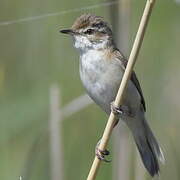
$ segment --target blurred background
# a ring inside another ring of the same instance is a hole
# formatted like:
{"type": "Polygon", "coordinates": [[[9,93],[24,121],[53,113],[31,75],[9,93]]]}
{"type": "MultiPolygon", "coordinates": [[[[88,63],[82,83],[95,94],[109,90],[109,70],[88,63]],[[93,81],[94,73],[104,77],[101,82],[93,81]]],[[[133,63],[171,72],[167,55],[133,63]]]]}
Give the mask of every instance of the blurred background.
{"type": "MultiPolygon", "coordinates": [[[[59,33],[60,29],[70,27],[75,19],[83,13],[93,13],[104,17],[112,26],[116,42],[123,53],[128,57],[130,52],[143,10],[146,1],[126,0],[109,1],[95,0],[84,1],[80,0],[76,1],[54,0],[49,1],[35,0],[28,1],[22,0],[11,1],[7,0],[1,0],[0,11],[0,179],[9,180],[85,180],[94,157],[94,147],[101,136],[108,117],[84,95],[85,91],[80,81],[78,66],[78,54],[73,47],[71,38],[59,33]]],[[[157,0],[152,15],[139,57],[135,68],[143,90],[147,106],[147,111],[146,115],[155,135],[159,141],[165,154],[166,162],[161,168],[161,174],[160,179],[167,180],[180,180],[180,118],[180,94],[180,72],[179,68],[180,46],[180,0],[157,0]]],[[[111,154],[112,163],[108,164],[102,163],[97,179],[102,180],[106,179],[121,180],[146,180],[151,179],[142,165],[134,143],[129,130],[121,123],[114,131],[109,147],[111,154]]]]}

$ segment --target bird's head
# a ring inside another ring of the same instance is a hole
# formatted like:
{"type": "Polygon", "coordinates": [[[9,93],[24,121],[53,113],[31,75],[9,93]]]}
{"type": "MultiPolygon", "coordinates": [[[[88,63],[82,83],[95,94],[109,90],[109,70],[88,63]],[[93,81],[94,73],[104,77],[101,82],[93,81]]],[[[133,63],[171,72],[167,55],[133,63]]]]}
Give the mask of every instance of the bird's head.
{"type": "Polygon", "coordinates": [[[102,17],[93,15],[91,14],[84,14],[82,15],[76,19],[74,23],[70,29],[65,29],[59,32],[67,34],[72,35],[72,36],[74,40],[74,46],[82,51],[84,51],[90,49],[103,49],[107,48],[113,44],[112,33],[112,31],[107,22],[104,21],[102,17]]]}

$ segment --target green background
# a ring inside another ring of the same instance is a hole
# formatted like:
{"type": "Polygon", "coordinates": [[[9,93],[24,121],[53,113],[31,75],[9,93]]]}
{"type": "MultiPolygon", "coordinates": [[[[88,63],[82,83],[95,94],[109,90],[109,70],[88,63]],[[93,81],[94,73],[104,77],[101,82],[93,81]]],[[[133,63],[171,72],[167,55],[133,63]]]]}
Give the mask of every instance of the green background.
{"type": "MultiPolygon", "coordinates": [[[[34,180],[50,180],[48,119],[49,117],[49,89],[53,83],[57,83],[61,91],[61,101],[62,107],[76,97],[85,92],[80,81],[78,69],[78,52],[73,48],[71,39],[59,33],[59,30],[71,26],[76,17],[85,12],[89,12],[102,16],[111,23],[111,12],[108,7],[102,7],[85,10],[80,10],[77,12],[69,12],[55,16],[5,25],[0,25],[0,179],[5,180],[18,180],[21,175],[23,179],[34,180]]],[[[180,61],[180,5],[172,0],[157,0],[137,63],[135,68],[143,89],[147,107],[147,117],[155,134],[160,142],[166,158],[166,164],[162,167],[160,179],[167,180],[171,179],[176,180],[180,180],[180,140],[179,142],[180,114],[180,61]]],[[[82,111],[64,120],[62,126],[63,149],[65,164],[65,179],[70,180],[85,180],[94,156],[94,147],[103,131],[107,117],[97,106],[93,104],[82,111]]],[[[9,1],[11,0],[0,0],[0,23],[6,21],[17,20],[23,18],[36,16],[94,5],[104,2],[92,0],[86,1],[80,0],[76,1],[54,0],[50,1],[34,0],[29,1],[21,0],[9,1]]],[[[136,33],[145,2],[141,1],[131,0],[130,33],[130,48],[136,33]]],[[[112,168],[111,164],[103,164],[97,179],[111,179],[112,175],[112,168]]],[[[133,179],[133,165],[132,167],[132,180],[133,179]]],[[[146,179],[150,179],[148,175],[146,179]]]]}

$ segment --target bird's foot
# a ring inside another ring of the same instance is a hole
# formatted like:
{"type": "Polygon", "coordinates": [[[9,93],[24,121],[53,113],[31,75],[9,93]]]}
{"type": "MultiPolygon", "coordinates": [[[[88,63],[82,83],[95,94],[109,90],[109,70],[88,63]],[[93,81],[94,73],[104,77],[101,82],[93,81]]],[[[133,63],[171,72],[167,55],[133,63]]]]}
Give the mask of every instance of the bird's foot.
{"type": "Polygon", "coordinates": [[[109,162],[108,163],[112,161],[110,160],[108,160],[104,157],[110,154],[111,153],[107,150],[106,149],[104,150],[99,149],[99,145],[101,140],[99,141],[98,142],[95,149],[95,153],[98,159],[105,162],[109,162]]]}
{"type": "Polygon", "coordinates": [[[115,106],[114,101],[111,103],[111,110],[115,116],[119,116],[119,117],[123,115],[124,116],[130,116],[131,118],[132,114],[129,109],[129,107],[124,105],[120,105],[119,107],[115,106]]]}

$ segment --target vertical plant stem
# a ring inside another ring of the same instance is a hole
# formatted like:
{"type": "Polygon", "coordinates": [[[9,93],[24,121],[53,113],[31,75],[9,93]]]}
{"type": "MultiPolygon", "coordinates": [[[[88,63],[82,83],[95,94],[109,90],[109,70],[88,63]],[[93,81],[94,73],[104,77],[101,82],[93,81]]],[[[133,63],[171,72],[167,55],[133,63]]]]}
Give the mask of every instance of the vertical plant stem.
{"type": "MultiPolygon", "coordinates": [[[[123,94],[129,80],[135,63],[141,46],[145,32],[148,22],[155,0],[147,0],[143,15],[140,23],[139,27],[133,46],[128,62],[125,72],[123,76],[122,81],[115,100],[115,106],[119,106],[122,102],[123,98],[123,94]]],[[[111,134],[113,129],[113,125],[115,120],[115,115],[111,112],[101,140],[99,147],[99,149],[104,150],[105,150],[106,147],[111,134]]],[[[96,156],[91,167],[89,174],[87,178],[87,180],[94,180],[96,177],[101,162],[96,156]]]]}

